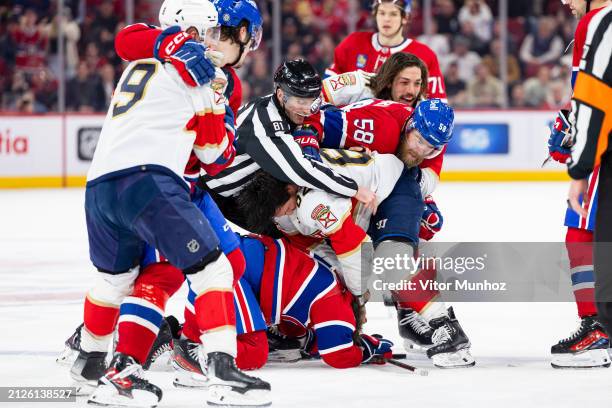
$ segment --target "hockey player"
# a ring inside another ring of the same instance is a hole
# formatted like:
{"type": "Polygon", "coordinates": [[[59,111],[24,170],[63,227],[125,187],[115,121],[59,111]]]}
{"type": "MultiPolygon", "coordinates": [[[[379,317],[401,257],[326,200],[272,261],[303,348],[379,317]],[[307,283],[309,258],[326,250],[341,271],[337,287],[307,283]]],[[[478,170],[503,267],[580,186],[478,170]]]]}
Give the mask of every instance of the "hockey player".
{"type": "MultiPolygon", "coordinates": [[[[261,42],[262,30],[262,17],[256,4],[252,1],[216,0],[213,1],[221,17],[220,22],[221,27],[219,41],[214,47],[217,53],[207,52],[209,56],[221,67],[228,79],[226,94],[233,112],[237,115],[239,108],[242,104],[242,87],[241,82],[235,71],[243,65],[250,51],[256,50],[261,42]]],[[[127,61],[154,57],[161,60],[166,60],[178,66],[178,70],[186,84],[192,86],[201,84],[205,79],[199,75],[203,70],[187,70],[177,63],[176,52],[182,49],[181,45],[188,41],[190,37],[185,32],[177,30],[177,26],[173,26],[163,31],[156,27],[140,23],[128,26],[118,32],[115,41],[116,52],[123,59],[127,61]]],[[[203,55],[190,55],[189,58],[196,61],[203,60],[203,64],[211,62],[203,55]]]]}
{"type": "MultiPolygon", "coordinates": [[[[382,246],[386,250],[391,246],[401,253],[413,254],[413,249],[418,243],[419,213],[422,207],[421,195],[415,179],[405,172],[401,177],[393,167],[402,163],[391,155],[376,155],[372,159],[368,154],[339,150],[323,150],[320,157],[341,172],[359,180],[375,189],[379,200],[383,200],[375,216],[358,225],[354,219],[361,212],[345,199],[331,197],[315,191],[300,189],[290,186],[285,192],[285,185],[264,174],[259,174],[238,198],[250,216],[249,226],[252,230],[265,229],[274,213],[279,228],[304,247],[311,248],[325,238],[331,242],[331,246],[340,261],[342,274],[349,290],[364,299],[361,284],[361,271],[359,256],[361,244],[368,241],[367,230],[378,249],[382,246]],[[390,196],[387,183],[395,183],[390,196]],[[378,176],[384,172],[384,183],[378,176]]],[[[469,354],[469,342],[450,308],[448,314],[441,302],[433,302],[439,293],[430,292],[419,295],[417,302],[402,298],[402,303],[416,309],[427,319],[424,324],[419,320],[402,323],[417,326],[422,330],[412,329],[419,333],[427,329],[428,335],[421,335],[431,344],[433,338],[434,346],[427,352],[437,366],[453,367],[474,365],[474,361],[469,354]]],[[[448,141],[452,132],[452,109],[438,100],[424,102],[417,107],[417,114],[402,130],[403,136],[397,154],[406,161],[416,157],[417,161],[443,147],[448,141]]],[[[431,271],[421,271],[414,279],[432,279],[431,271]]]]}
{"type": "Polygon", "coordinates": [[[332,66],[326,70],[326,76],[361,70],[372,73],[378,72],[385,61],[392,55],[399,52],[414,54],[424,62],[429,72],[428,85],[428,98],[437,98],[445,100],[446,96],[443,78],[436,55],[428,46],[413,39],[405,38],[403,34],[405,28],[408,23],[411,9],[411,0],[372,0],[372,14],[375,20],[377,32],[356,32],[351,34],[336,47],[332,66]]]}
{"type": "MultiPolygon", "coordinates": [[[[608,336],[597,318],[597,311],[594,300],[593,250],[592,244],[598,196],[599,166],[597,166],[589,176],[588,194],[582,204],[588,214],[584,217],[568,207],[566,211],[565,224],[568,228],[565,240],[570,261],[572,285],[577,306],[578,315],[581,320],[579,328],[569,336],[551,347],[552,359],[551,363],[554,368],[593,367],[609,364],[606,350],[609,346],[608,336]]],[[[599,0],[571,0],[562,2],[568,5],[579,21],[575,33],[572,69],[572,88],[575,83],[590,21],[610,2],[599,0]]],[[[571,139],[569,129],[568,111],[561,111],[556,119],[548,142],[550,155],[555,160],[565,164],[570,157],[571,139]]]]}
{"type": "MultiPolygon", "coordinates": [[[[228,260],[218,248],[218,240],[204,216],[190,200],[188,185],[181,178],[192,148],[208,173],[218,172],[231,163],[234,157],[233,134],[226,129],[223,90],[226,78],[220,70],[209,87],[193,88],[185,86],[174,66],[150,59],[135,61],[128,66],[117,86],[88,175],[85,204],[91,257],[93,263],[100,272],[100,278],[85,300],[84,328],[81,332],[81,351],[70,372],[76,380],[96,380],[88,375],[104,363],[104,357],[118,314],[118,306],[129,293],[138,274],[138,262],[145,242],[153,243],[173,264],[182,269],[199,295],[196,310],[198,324],[206,341],[207,368],[211,382],[207,402],[234,405],[249,400],[253,405],[269,404],[270,384],[240,372],[235,366],[235,318],[229,300],[232,296],[232,271],[228,260]]],[[[117,352],[98,387],[99,397],[113,405],[114,399],[131,398],[146,406],[154,406],[161,399],[161,390],[143,378],[140,365],[130,356],[117,352]]],[[[198,41],[213,39],[217,26],[217,11],[210,2],[203,0],[178,5],[174,0],[162,5],[160,20],[165,27],[175,23],[180,12],[180,24],[198,41]]]]}

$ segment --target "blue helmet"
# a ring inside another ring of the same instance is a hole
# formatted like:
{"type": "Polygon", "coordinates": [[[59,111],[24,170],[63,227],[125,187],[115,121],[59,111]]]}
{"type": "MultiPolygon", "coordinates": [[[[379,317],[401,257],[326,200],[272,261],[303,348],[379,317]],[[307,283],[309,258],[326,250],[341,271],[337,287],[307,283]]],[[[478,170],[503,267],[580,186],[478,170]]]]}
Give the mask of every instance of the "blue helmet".
{"type": "Polygon", "coordinates": [[[237,27],[245,19],[248,23],[248,31],[253,41],[251,46],[251,50],[257,49],[260,43],[262,36],[262,26],[263,20],[260,12],[254,0],[214,0],[213,3],[217,9],[219,18],[219,24],[223,26],[237,27]]]}
{"type": "Polygon", "coordinates": [[[406,127],[406,132],[412,129],[416,129],[426,141],[432,145],[437,150],[441,150],[451,139],[454,126],[454,111],[448,104],[439,99],[430,99],[419,102],[413,114],[408,120],[406,127]]]}

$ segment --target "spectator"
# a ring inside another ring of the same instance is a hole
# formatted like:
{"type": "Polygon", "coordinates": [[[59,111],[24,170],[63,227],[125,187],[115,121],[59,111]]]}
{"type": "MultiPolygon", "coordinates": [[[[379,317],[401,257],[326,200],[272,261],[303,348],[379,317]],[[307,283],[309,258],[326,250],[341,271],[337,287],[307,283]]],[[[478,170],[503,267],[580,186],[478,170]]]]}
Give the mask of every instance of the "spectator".
{"type": "Polygon", "coordinates": [[[37,102],[44,106],[44,111],[50,111],[57,110],[57,96],[58,84],[57,82],[48,69],[41,69],[34,75],[32,75],[31,84],[31,88],[37,102]]]}
{"type": "Polygon", "coordinates": [[[468,47],[471,51],[475,51],[480,56],[484,55],[488,50],[488,42],[482,41],[475,33],[473,24],[469,21],[464,22],[466,23],[461,24],[460,33],[463,37],[467,39],[468,43],[468,47]]]}
{"type": "Polygon", "coordinates": [[[466,0],[463,7],[460,10],[458,16],[458,20],[461,25],[468,23],[472,26],[475,36],[482,42],[489,42],[492,37],[492,31],[493,17],[489,6],[482,0],[466,0]]]}
{"type": "Polygon", "coordinates": [[[21,113],[30,113],[28,114],[37,113],[46,113],[46,108],[42,104],[36,101],[34,93],[30,89],[19,96],[19,98],[15,101],[14,105],[9,108],[10,110],[21,113]]]}
{"type": "Polygon", "coordinates": [[[327,33],[323,33],[319,38],[319,40],[315,46],[313,53],[311,58],[314,63],[315,67],[322,77],[326,68],[330,66],[333,62],[335,45],[333,38],[327,33]]]}
{"type": "Polygon", "coordinates": [[[563,50],[563,43],[561,39],[555,32],[556,27],[554,19],[547,17],[543,17],[539,19],[537,31],[526,36],[520,49],[520,59],[526,66],[526,72],[527,76],[531,76],[538,71],[539,67],[544,64],[550,64],[555,62],[561,57],[563,50]]]}
{"type": "Polygon", "coordinates": [[[523,108],[527,107],[527,106],[523,84],[518,83],[511,87],[511,91],[510,106],[514,108],[523,108]]]}
{"type": "Polygon", "coordinates": [[[474,52],[469,50],[469,41],[464,37],[458,36],[454,38],[453,47],[453,52],[448,56],[442,60],[443,67],[442,69],[444,73],[445,69],[451,63],[456,62],[458,66],[460,78],[467,83],[473,76],[475,67],[481,62],[481,58],[474,52]]]}
{"type": "Polygon", "coordinates": [[[93,42],[87,44],[84,58],[88,65],[90,71],[95,72],[108,62],[105,58],[103,58],[100,54],[99,48],[97,44],[93,42]]]}
{"type": "Polygon", "coordinates": [[[78,66],[76,77],[68,81],[66,89],[66,105],[68,111],[86,112],[90,113],[102,111],[106,108],[105,101],[105,95],[101,79],[95,71],[91,72],[86,61],[81,61],[78,66]]]}
{"type": "Polygon", "coordinates": [[[460,26],[457,17],[456,9],[454,4],[452,0],[437,0],[435,9],[434,13],[434,17],[437,23],[439,33],[446,34],[454,35],[459,32],[460,26]]]}
{"type": "Polygon", "coordinates": [[[459,76],[459,70],[457,62],[452,62],[454,63],[449,64],[445,77],[445,81],[446,91],[450,106],[456,106],[458,107],[466,105],[466,84],[459,76]]]}
{"type": "Polygon", "coordinates": [[[478,64],[475,69],[475,77],[468,83],[467,90],[467,104],[471,107],[501,107],[503,102],[503,93],[504,91],[502,82],[491,75],[487,66],[483,64],[478,64]]]}
{"type": "Polygon", "coordinates": [[[80,29],[77,23],[72,17],[70,9],[66,7],[61,17],[56,16],[54,17],[48,27],[50,46],[50,50],[49,67],[57,78],[61,75],[60,70],[57,46],[57,39],[59,32],[59,19],[61,18],[64,29],[65,58],[64,65],[65,74],[67,78],[72,78],[76,73],[76,69],[79,59],[77,44],[80,38],[80,29]]]}
{"type": "Polygon", "coordinates": [[[109,106],[116,85],[115,76],[115,69],[111,64],[107,63],[108,64],[103,65],[100,71],[102,86],[104,93],[105,106],[109,106]]]}
{"type": "MultiPolygon", "coordinates": [[[[490,44],[490,52],[483,58],[482,63],[486,65],[493,76],[500,78],[501,43],[500,39],[494,39],[490,44]]],[[[507,56],[507,69],[508,83],[513,84],[521,80],[521,74],[519,62],[515,56],[509,53],[507,56]]]]}
{"type": "Polygon", "coordinates": [[[15,68],[30,72],[34,72],[47,66],[47,56],[48,38],[45,29],[45,25],[44,20],[41,25],[37,23],[38,18],[34,9],[27,9],[24,14],[20,19],[19,27],[13,34],[13,42],[16,48],[15,59],[15,68]]]}
{"type": "Polygon", "coordinates": [[[554,110],[558,110],[566,107],[571,97],[570,90],[572,89],[569,87],[567,82],[557,81],[553,81],[548,88],[548,91],[546,97],[545,107],[554,110]]]}
{"type": "Polygon", "coordinates": [[[548,88],[551,81],[550,68],[543,64],[538,71],[537,76],[529,79],[524,82],[525,96],[527,106],[539,108],[543,106],[546,101],[547,95],[549,91],[548,88]]]}
{"type": "MultiPolygon", "coordinates": [[[[243,81],[249,83],[251,93],[255,96],[267,95],[273,91],[273,87],[272,78],[266,57],[266,55],[262,53],[258,53],[256,54],[251,54],[252,59],[251,72],[248,77],[248,81],[243,81]]],[[[243,93],[244,95],[244,88],[243,93]]]]}
{"type": "Polygon", "coordinates": [[[438,32],[438,26],[436,21],[432,19],[431,26],[431,34],[427,35],[427,34],[420,35],[417,40],[423,43],[428,45],[434,52],[438,56],[442,56],[450,54],[450,46],[449,41],[447,36],[438,32]]]}

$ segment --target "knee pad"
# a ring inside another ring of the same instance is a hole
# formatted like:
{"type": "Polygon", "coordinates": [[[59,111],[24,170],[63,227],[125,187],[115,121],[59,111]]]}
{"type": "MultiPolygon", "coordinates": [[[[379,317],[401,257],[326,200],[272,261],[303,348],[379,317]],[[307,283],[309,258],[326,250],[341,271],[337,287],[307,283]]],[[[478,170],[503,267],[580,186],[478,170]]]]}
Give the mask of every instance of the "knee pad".
{"type": "Polygon", "coordinates": [[[102,272],[98,272],[94,286],[89,292],[88,297],[95,302],[100,302],[118,307],[126,296],[132,292],[134,282],[138,276],[139,272],[139,267],[137,266],[124,273],[118,274],[111,274],[102,272]]]}

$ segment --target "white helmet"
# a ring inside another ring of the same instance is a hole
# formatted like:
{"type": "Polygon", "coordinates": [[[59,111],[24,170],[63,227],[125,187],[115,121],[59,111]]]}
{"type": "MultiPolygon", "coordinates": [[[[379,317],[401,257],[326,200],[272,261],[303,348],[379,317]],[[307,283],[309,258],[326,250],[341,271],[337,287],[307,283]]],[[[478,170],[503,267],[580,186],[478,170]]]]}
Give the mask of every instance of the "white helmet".
{"type": "Polygon", "coordinates": [[[218,15],[216,7],[209,0],[165,0],[160,8],[159,19],[162,29],[177,25],[184,31],[192,27],[196,28],[201,39],[206,38],[208,30],[213,28],[218,27],[218,15]]]}

